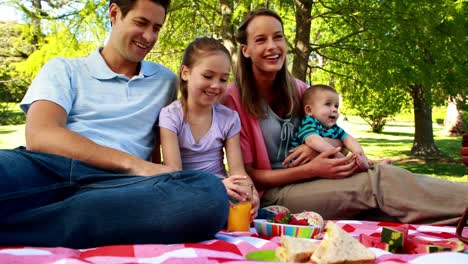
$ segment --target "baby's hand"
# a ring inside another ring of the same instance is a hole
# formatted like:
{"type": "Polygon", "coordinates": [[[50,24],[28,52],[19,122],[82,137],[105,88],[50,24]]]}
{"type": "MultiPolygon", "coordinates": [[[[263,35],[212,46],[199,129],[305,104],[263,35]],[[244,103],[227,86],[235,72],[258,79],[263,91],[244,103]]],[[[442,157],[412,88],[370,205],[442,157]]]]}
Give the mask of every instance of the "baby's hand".
{"type": "Polygon", "coordinates": [[[358,170],[356,170],[360,172],[367,171],[369,168],[369,162],[365,154],[363,153],[356,153],[355,155],[355,159],[357,166],[358,164],[358,170]]]}

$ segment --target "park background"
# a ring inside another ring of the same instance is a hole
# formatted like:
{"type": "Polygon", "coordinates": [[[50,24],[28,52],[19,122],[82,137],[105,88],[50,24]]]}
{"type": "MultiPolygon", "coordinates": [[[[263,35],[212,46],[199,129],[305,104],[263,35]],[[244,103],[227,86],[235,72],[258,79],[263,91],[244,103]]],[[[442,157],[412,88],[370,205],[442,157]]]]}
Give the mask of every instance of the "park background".
{"type": "MultiPolygon", "coordinates": [[[[467,0],[307,0],[255,1],[173,0],[166,21],[156,46],[146,59],[166,65],[176,72],[180,62],[183,50],[190,41],[199,36],[210,36],[221,40],[231,52],[235,61],[237,48],[235,30],[244,16],[255,8],[266,7],[277,11],[284,20],[284,28],[289,49],[288,66],[296,77],[310,84],[325,83],[334,86],[343,97],[340,124],[360,141],[369,157],[375,160],[389,158],[398,166],[420,173],[459,182],[468,182],[460,155],[461,135],[468,130],[468,73],[467,0]]],[[[0,5],[5,21],[0,23],[0,148],[13,148],[24,143],[24,115],[18,110],[18,104],[32,79],[44,63],[53,57],[77,57],[86,55],[105,43],[111,25],[107,17],[108,1],[98,0],[1,0],[0,5]]]]}

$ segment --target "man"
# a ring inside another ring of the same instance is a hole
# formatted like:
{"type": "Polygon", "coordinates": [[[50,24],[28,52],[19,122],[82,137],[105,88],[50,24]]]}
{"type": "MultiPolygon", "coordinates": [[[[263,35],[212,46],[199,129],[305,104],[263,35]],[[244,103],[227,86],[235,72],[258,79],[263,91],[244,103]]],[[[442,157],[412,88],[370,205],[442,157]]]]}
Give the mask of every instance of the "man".
{"type": "Polygon", "coordinates": [[[176,98],[176,77],[171,71],[159,64],[142,61],[156,42],[171,0],[110,0],[109,12],[112,28],[108,43],[85,58],[73,59],[56,58],[45,64],[32,83],[20,106],[27,113],[26,130],[26,149],[0,150],[0,245],[60,246],[82,248],[111,244],[154,243],[175,243],[207,239],[223,227],[227,219],[228,199],[223,185],[214,175],[196,171],[175,172],[167,166],[150,162],[152,149],[156,149],[153,161],[159,161],[159,145],[155,126],[161,108],[176,98]]]}

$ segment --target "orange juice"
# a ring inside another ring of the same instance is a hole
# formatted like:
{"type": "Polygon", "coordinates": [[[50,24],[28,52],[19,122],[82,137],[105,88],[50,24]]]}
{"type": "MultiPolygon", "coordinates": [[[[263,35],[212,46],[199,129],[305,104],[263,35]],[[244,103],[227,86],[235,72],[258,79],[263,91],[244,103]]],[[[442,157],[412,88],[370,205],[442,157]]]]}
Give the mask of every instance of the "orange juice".
{"type": "Polygon", "coordinates": [[[238,231],[249,231],[250,229],[250,211],[252,207],[252,205],[251,201],[244,201],[246,202],[242,202],[236,203],[234,208],[230,207],[229,211],[228,220],[227,230],[231,232],[238,231]]]}

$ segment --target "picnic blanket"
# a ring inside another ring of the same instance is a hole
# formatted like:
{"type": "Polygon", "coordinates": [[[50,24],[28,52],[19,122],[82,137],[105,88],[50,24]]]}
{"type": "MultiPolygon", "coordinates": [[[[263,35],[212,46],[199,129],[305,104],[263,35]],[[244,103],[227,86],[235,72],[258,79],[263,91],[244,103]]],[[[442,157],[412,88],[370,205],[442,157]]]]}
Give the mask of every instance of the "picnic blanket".
{"type": "MultiPolygon", "coordinates": [[[[85,249],[81,249],[33,247],[0,247],[0,263],[33,263],[37,264],[48,263],[66,264],[101,263],[110,264],[133,263],[163,263],[167,264],[188,263],[192,264],[205,263],[266,263],[264,262],[246,260],[245,255],[254,251],[273,249],[278,248],[279,237],[259,237],[253,228],[251,234],[236,234],[224,232],[219,232],[214,239],[197,243],[173,244],[167,245],[157,244],[135,245],[116,245],[85,249]]],[[[378,249],[372,249],[378,255],[375,263],[382,264],[413,263],[468,263],[468,246],[465,246],[465,253],[446,252],[442,253],[420,254],[394,254],[378,249]]],[[[337,222],[342,228],[355,237],[359,237],[360,234],[372,235],[381,232],[382,226],[401,226],[397,223],[361,221],[348,221],[342,220],[337,222]]],[[[409,234],[416,236],[434,240],[447,239],[456,239],[455,227],[422,225],[409,225],[409,234]]],[[[464,234],[468,234],[468,228],[464,228],[464,234]]]]}

